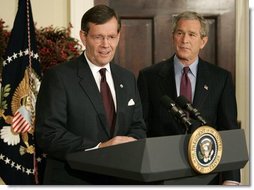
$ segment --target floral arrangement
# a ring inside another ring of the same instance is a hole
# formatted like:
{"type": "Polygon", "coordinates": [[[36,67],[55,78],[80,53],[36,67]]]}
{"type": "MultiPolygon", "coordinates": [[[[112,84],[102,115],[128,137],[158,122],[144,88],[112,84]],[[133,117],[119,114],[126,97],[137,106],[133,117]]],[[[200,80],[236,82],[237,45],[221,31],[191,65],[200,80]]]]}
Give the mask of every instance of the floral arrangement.
{"type": "Polygon", "coordinates": [[[70,36],[71,32],[70,31],[72,26],[70,25],[66,28],[54,28],[53,26],[37,29],[36,30],[36,37],[38,49],[38,51],[40,58],[41,68],[43,72],[54,65],[64,62],[78,56],[80,54],[82,50],[82,46],[78,43],[78,40],[73,38],[70,36]]]}
{"type": "MultiPolygon", "coordinates": [[[[42,72],[44,72],[51,67],[55,65],[66,61],[78,56],[82,51],[82,47],[79,43],[78,40],[70,36],[71,34],[71,24],[66,28],[54,28],[53,26],[37,28],[35,30],[38,50],[42,72]]],[[[10,35],[10,31],[8,31],[4,21],[0,18],[0,73],[2,70],[3,56],[5,52],[8,42],[10,35]]]]}
{"type": "Polygon", "coordinates": [[[0,71],[2,71],[3,56],[5,52],[5,50],[7,46],[8,41],[10,36],[10,32],[7,30],[7,26],[6,26],[4,21],[1,18],[0,21],[0,71]]]}

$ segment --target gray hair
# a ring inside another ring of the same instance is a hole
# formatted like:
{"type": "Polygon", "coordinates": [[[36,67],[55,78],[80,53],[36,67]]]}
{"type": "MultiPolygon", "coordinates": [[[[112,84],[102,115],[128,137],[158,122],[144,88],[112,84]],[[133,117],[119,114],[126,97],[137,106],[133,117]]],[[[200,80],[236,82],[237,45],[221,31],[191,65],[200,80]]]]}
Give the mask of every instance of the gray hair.
{"type": "Polygon", "coordinates": [[[175,17],[174,16],[173,23],[173,32],[172,30],[173,34],[176,30],[177,29],[177,25],[180,19],[191,20],[198,20],[200,22],[201,26],[201,30],[200,32],[201,38],[208,36],[209,31],[208,24],[206,20],[205,18],[204,20],[204,17],[197,13],[195,12],[188,11],[181,13],[175,17]]]}

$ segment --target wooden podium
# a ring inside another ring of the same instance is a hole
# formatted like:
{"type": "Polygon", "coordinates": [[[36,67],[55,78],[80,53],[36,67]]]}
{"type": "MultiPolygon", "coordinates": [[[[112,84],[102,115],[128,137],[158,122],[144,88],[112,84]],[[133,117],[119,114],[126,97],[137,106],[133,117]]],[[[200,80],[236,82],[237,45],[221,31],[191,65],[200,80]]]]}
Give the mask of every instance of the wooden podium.
{"type": "Polygon", "coordinates": [[[190,135],[181,135],[160,137],[148,138],[129,143],[122,144],[104,148],[83,152],[72,153],[67,156],[67,160],[71,168],[82,171],[118,177],[131,181],[131,184],[160,184],[183,185],[191,184],[192,185],[197,185],[208,184],[217,174],[219,172],[231,170],[240,169],[244,167],[248,160],[248,154],[245,137],[243,129],[219,131],[223,142],[223,152],[221,160],[218,166],[210,174],[198,174],[192,169],[188,161],[188,153],[187,151],[190,135]]]}

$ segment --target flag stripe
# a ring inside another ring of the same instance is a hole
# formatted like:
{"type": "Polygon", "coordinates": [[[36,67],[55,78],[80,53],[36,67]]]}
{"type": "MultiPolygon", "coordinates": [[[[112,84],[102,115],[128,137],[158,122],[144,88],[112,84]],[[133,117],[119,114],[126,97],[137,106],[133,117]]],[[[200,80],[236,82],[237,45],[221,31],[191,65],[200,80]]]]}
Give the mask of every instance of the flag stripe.
{"type": "Polygon", "coordinates": [[[22,133],[26,132],[31,129],[31,127],[29,123],[30,122],[27,122],[20,112],[16,112],[16,113],[13,119],[12,127],[14,132],[22,132],[22,133]]]}

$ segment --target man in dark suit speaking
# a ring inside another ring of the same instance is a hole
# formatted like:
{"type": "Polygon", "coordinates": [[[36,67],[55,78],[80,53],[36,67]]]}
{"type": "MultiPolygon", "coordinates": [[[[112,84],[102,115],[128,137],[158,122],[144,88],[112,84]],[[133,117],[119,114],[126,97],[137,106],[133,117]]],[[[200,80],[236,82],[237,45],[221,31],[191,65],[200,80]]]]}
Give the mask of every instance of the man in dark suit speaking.
{"type": "Polygon", "coordinates": [[[68,165],[65,159],[66,154],[72,152],[82,151],[130,142],[146,137],[146,129],[143,117],[142,108],[135,77],[132,73],[111,62],[114,56],[119,41],[120,35],[121,22],[115,11],[104,5],[97,5],[86,12],[83,16],[81,23],[80,37],[85,47],[84,53],[74,60],[61,64],[47,71],[43,78],[38,97],[36,107],[36,126],[35,130],[37,143],[47,155],[47,164],[44,179],[44,184],[117,184],[116,179],[106,176],[99,175],[72,170],[68,165]]]}
{"type": "MultiPolygon", "coordinates": [[[[218,130],[224,130],[237,129],[237,110],[235,94],[231,74],[227,71],[203,60],[199,58],[199,52],[206,44],[208,40],[208,28],[206,20],[200,15],[194,12],[185,12],[175,17],[173,24],[173,29],[172,33],[175,50],[175,54],[169,59],[153,65],[141,71],[138,78],[138,85],[142,102],[145,121],[148,129],[148,136],[163,136],[183,134],[186,132],[186,128],[177,122],[160,103],[160,98],[166,95],[174,101],[179,95],[184,95],[200,111],[202,115],[211,126],[218,130]]],[[[238,185],[240,181],[240,171],[230,171],[222,174],[220,179],[224,185],[238,185]]],[[[219,176],[213,183],[219,185],[219,176]]]]}

